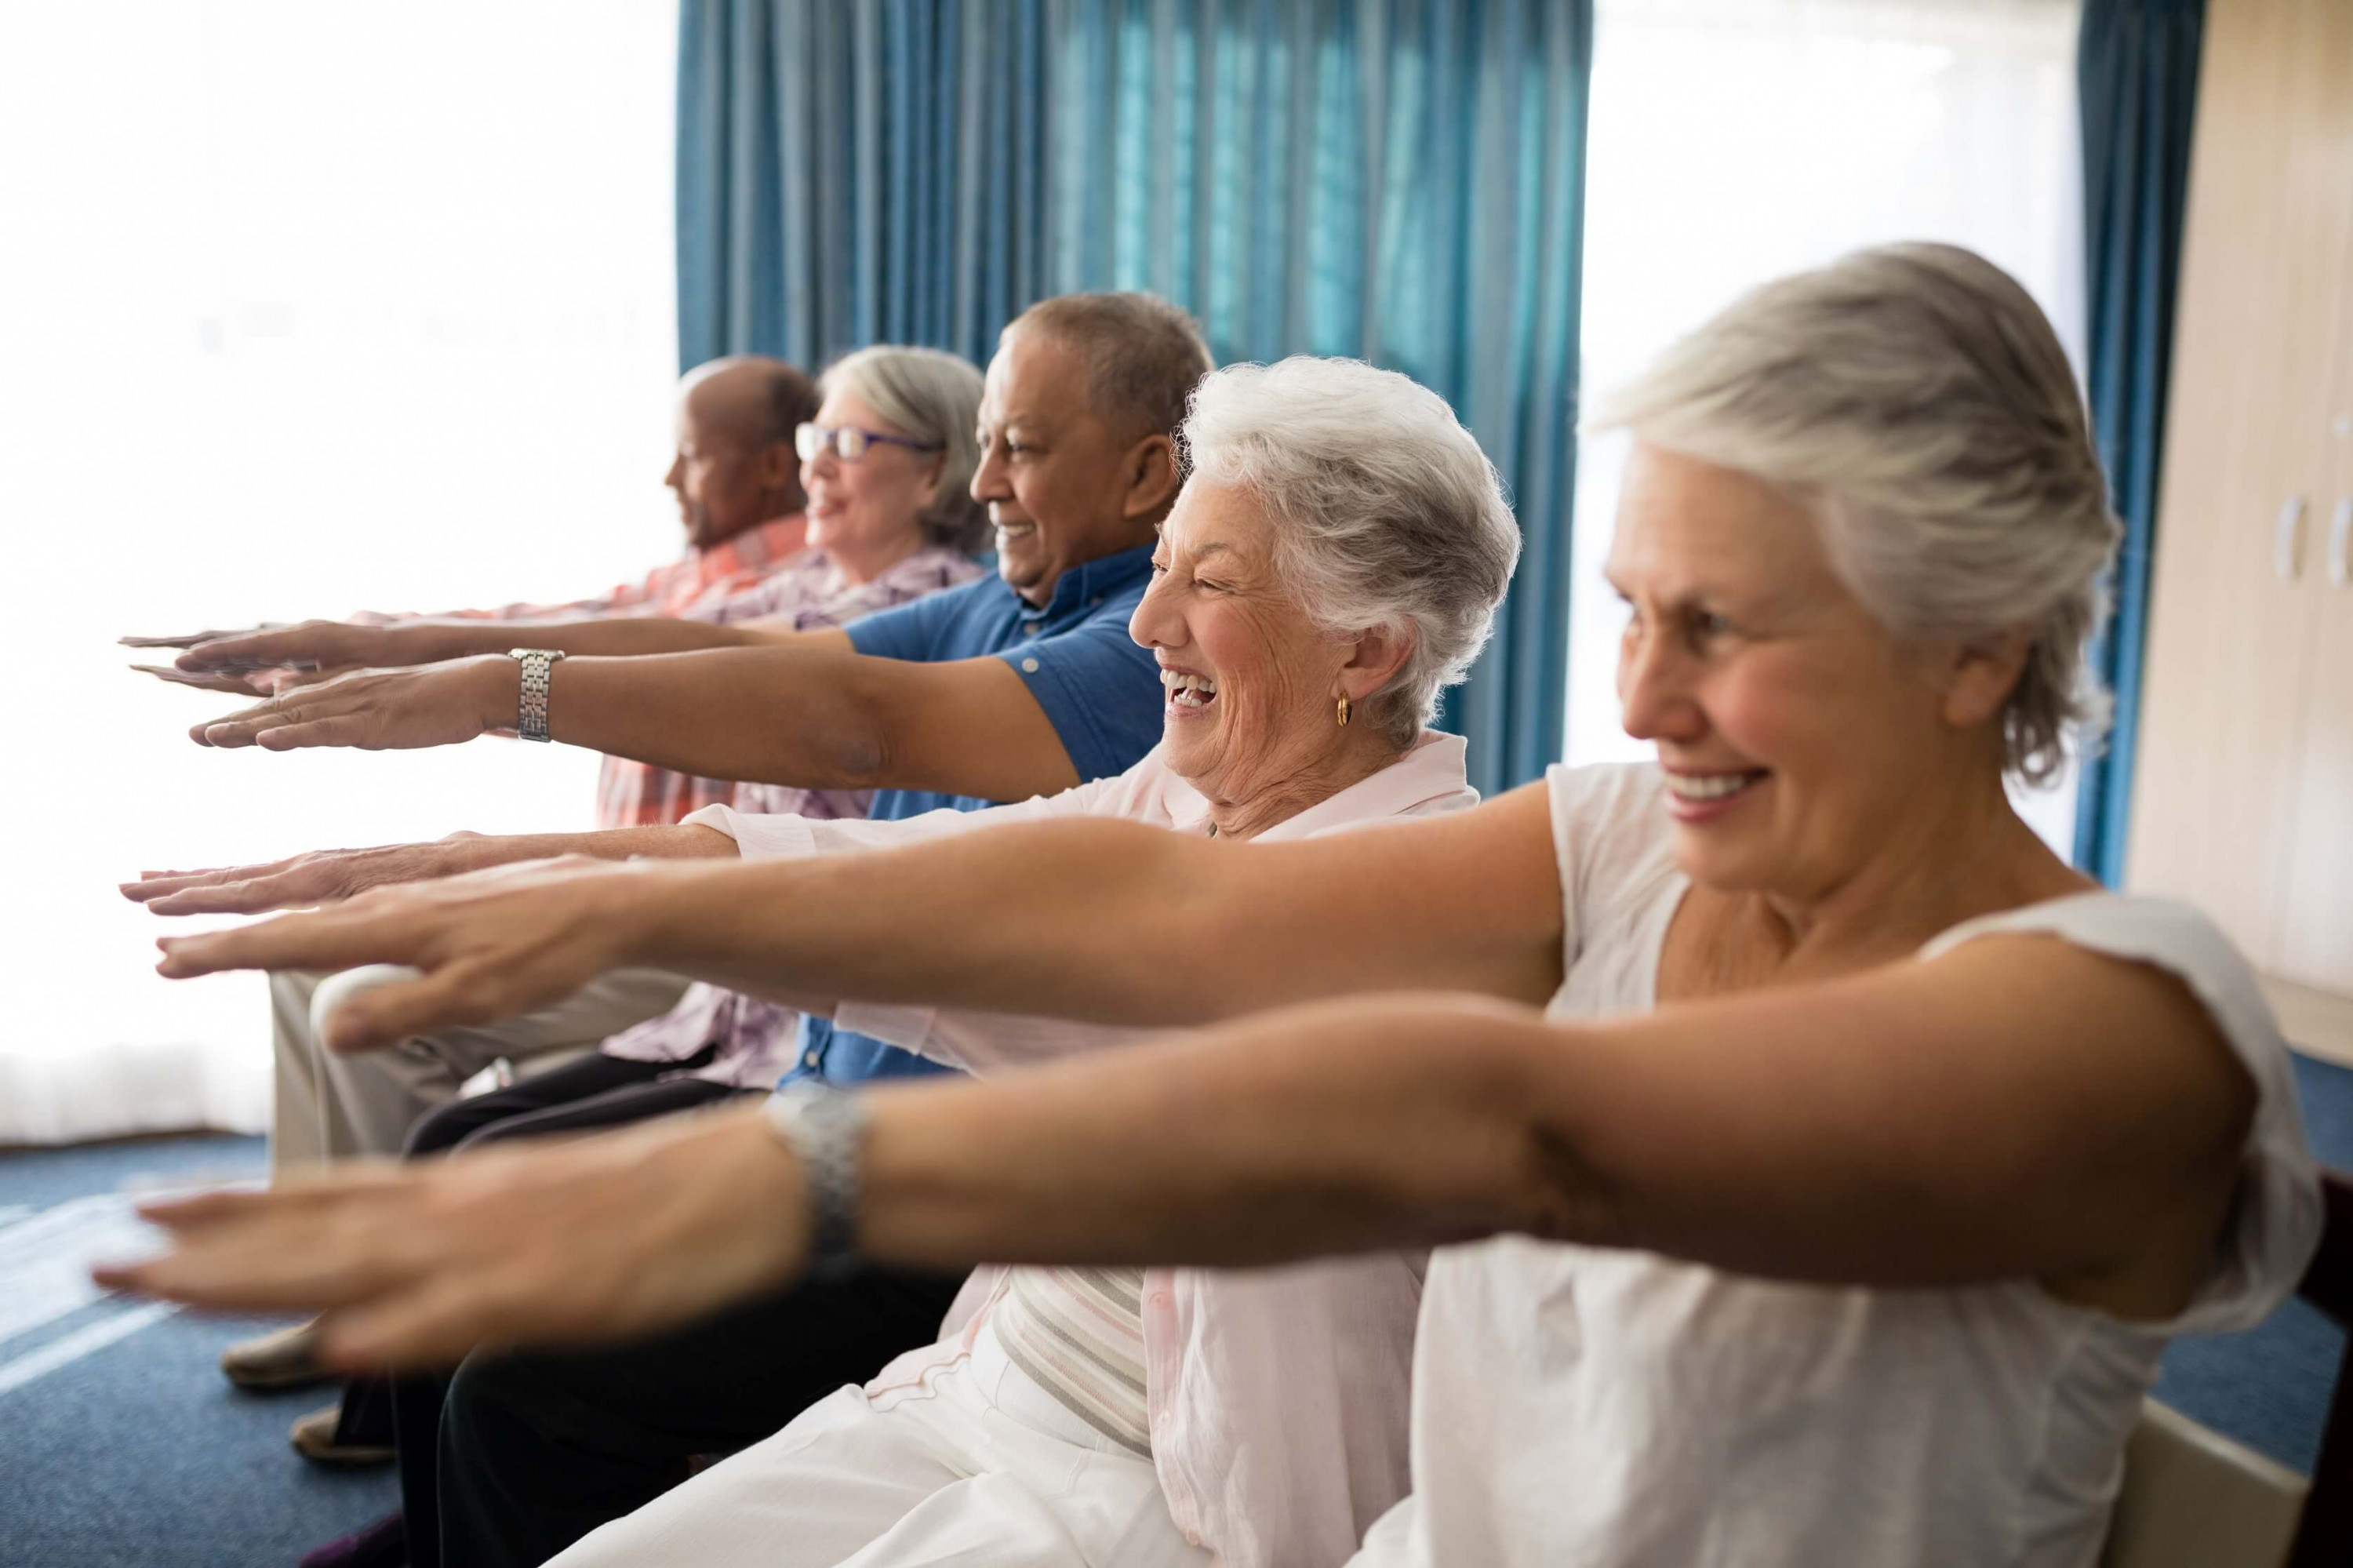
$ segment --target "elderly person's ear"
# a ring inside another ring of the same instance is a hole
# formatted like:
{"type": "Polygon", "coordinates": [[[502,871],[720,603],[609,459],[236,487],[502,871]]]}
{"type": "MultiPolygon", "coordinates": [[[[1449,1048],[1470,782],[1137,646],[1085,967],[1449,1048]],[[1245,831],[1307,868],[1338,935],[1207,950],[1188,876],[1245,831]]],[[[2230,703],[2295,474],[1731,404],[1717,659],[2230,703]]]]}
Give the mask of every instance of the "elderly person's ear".
{"type": "Polygon", "coordinates": [[[1166,432],[1155,432],[1140,440],[1128,453],[1124,471],[1127,482],[1122,514],[1130,519],[1149,516],[1170,504],[1182,482],[1172,440],[1166,432]]]}
{"type": "Polygon", "coordinates": [[[2024,625],[2007,628],[1993,638],[1955,648],[1944,675],[1943,716],[1955,728],[1973,728],[1999,717],[2016,689],[2034,650],[2035,628],[2024,625]]]}
{"type": "Polygon", "coordinates": [[[1352,703],[1359,703],[1388,686],[1413,654],[1417,642],[1409,626],[1395,625],[1373,628],[1356,634],[1351,655],[1340,671],[1340,680],[1352,703]]]}

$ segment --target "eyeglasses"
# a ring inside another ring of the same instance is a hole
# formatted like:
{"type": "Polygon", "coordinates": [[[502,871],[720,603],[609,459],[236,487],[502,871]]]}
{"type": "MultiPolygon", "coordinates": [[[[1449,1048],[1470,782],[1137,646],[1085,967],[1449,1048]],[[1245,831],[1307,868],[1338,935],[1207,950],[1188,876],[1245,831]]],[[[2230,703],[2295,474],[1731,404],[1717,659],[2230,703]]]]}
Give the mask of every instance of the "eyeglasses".
{"type": "Polygon", "coordinates": [[[814,461],[820,453],[829,450],[844,463],[860,462],[874,443],[901,446],[918,451],[942,450],[941,443],[926,443],[902,437],[855,427],[828,428],[806,421],[797,428],[795,444],[798,457],[805,462],[814,461]]]}

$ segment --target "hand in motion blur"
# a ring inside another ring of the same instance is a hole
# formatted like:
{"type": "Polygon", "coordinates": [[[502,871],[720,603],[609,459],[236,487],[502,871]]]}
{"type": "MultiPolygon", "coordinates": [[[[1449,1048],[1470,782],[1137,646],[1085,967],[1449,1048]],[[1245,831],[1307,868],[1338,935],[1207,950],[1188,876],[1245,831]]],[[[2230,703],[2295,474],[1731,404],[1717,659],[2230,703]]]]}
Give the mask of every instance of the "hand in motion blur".
{"type": "Polygon", "coordinates": [[[142,1213],[172,1234],[172,1250],[154,1259],[94,1269],[99,1284],[225,1311],[317,1310],[323,1313],[322,1351],[330,1364],[351,1369],[448,1365],[481,1343],[573,1343],[632,1337],[678,1325],[760,1289],[789,1284],[803,1261],[807,1241],[798,1166],[753,1108],[669,1118],[623,1133],[485,1151],[417,1164],[343,1166],[332,1175],[265,1192],[219,1192],[144,1204],[142,1213]]]}
{"type": "Polygon", "coordinates": [[[190,737],[201,745],[231,748],[258,745],[272,751],[330,746],[393,750],[459,744],[513,722],[518,708],[520,679],[516,664],[503,654],[491,654],[411,669],[360,669],[317,684],[279,694],[254,706],[190,728],[190,737]]]}
{"type": "Polygon", "coordinates": [[[336,1052],[364,1052],[445,1025],[490,1023],[567,997],[599,974],[629,961],[653,865],[570,856],[501,866],[438,880],[378,887],[329,908],[198,936],[160,938],[159,973],[174,979],[236,969],[341,969],[375,961],[407,965],[421,971],[417,979],[371,990],[348,1002],[329,1020],[325,1044],[336,1052]]]}
{"type": "Polygon", "coordinates": [[[256,913],[336,903],[376,887],[450,876],[484,868],[485,836],[461,831],[433,842],[311,852],[264,863],[178,871],[142,871],[137,881],[121,885],[124,895],[159,915],[256,913]]]}
{"type": "Polygon", "coordinates": [[[136,649],[178,648],[184,651],[174,662],[177,670],[190,674],[237,673],[281,668],[333,669],[400,662],[398,639],[388,635],[390,629],[322,620],[311,620],[295,623],[267,623],[238,630],[212,630],[185,635],[121,638],[121,645],[136,649]]]}

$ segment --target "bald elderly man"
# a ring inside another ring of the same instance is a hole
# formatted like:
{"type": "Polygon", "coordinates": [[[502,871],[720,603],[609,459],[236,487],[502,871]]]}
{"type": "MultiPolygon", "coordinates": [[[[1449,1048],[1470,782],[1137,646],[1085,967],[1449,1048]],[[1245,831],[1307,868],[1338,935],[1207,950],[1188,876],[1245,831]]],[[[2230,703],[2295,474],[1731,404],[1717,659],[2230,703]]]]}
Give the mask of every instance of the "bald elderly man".
{"type": "MultiPolygon", "coordinates": [[[[379,627],[427,620],[519,621],[612,616],[723,620],[731,599],[797,573],[807,535],[795,431],[816,415],[820,400],[810,377],[779,359],[738,355],[706,362],[681,378],[674,406],[675,454],[664,482],[676,496],[687,548],[683,556],[600,596],[561,603],[520,602],[495,609],[449,611],[428,617],[356,613],[344,625],[379,627]]],[[[708,804],[737,804],[737,785],[607,756],[598,776],[596,825],[610,828],[670,824],[708,804]]],[[[174,683],[265,696],[338,672],[313,666],[197,673],[163,666],[139,666],[174,683]]],[[[225,635],[210,631],[181,637],[123,639],[136,647],[187,647],[225,635]]],[[[821,574],[809,573],[811,589],[821,585],[821,574]]],[[[305,624],[322,631],[333,622],[305,624]]]]}

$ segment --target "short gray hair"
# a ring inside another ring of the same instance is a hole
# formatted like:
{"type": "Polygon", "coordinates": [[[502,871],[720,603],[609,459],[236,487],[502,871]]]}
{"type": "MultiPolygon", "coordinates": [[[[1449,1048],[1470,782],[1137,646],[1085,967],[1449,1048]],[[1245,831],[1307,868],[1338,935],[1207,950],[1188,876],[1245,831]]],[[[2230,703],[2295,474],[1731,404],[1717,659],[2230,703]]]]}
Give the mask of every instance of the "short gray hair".
{"type": "Polygon", "coordinates": [[[976,434],[983,381],[981,372],[959,355],[931,348],[878,344],[853,352],[828,366],[818,382],[821,394],[841,390],[860,399],[906,436],[939,449],[943,461],[936,500],[922,520],[929,541],[971,553],[981,546],[987,532],[986,509],[970,496],[970,484],[981,459],[976,434]]]}
{"type": "Polygon", "coordinates": [[[2102,579],[2121,535],[2073,374],[2047,318],[2015,279],[1972,251],[1942,244],[1904,244],[1871,249],[1757,288],[1678,344],[1602,408],[1592,429],[1624,428],[1641,441],[1754,475],[1782,489],[1815,513],[1835,569],[1865,607],[1898,637],[1982,642],[2015,627],[2031,629],[2031,653],[2002,715],[2006,770],[2040,784],[2060,772],[2070,747],[2096,743],[2109,709],[2084,652],[2106,609],[2102,579]]]}
{"type": "Polygon", "coordinates": [[[1485,641],[1518,558],[1520,534],[1493,467],[1443,398],[1403,376],[1354,360],[1295,356],[1271,366],[1244,364],[1215,371],[1195,387],[1180,437],[1192,479],[1246,488],[1275,521],[1275,571],[1311,619],[1325,632],[1345,637],[1384,627],[1409,634],[1412,652],[1388,684],[1366,701],[1366,715],[1405,745],[1435,715],[1440,692],[1462,679],[1485,641]]]}
{"type": "Polygon", "coordinates": [[[1071,349],[1086,366],[1088,402],[1093,413],[1110,422],[1133,428],[1139,437],[1155,432],[1172,436],[1185,417],[1187,398],[1197,383],[1214,367],[1214,360],[1196,320],[1179,306],[1140,291],[1066,294],[1033,304],[1004,330],[1026,327],[1050,333],[1071,349]]]}

